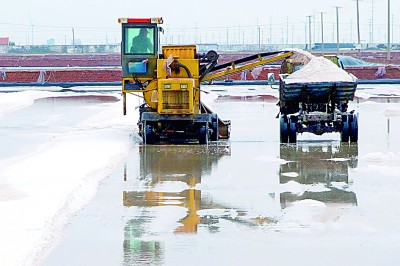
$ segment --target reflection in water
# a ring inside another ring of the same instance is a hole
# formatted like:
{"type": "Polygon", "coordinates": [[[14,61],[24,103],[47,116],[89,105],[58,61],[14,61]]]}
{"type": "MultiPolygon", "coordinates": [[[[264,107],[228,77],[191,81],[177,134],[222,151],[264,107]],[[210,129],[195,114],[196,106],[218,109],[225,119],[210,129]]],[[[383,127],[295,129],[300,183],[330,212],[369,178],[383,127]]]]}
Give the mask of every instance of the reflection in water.
{"type": "Polygon", "coordinates": [[[309,199],[319,201],[328,204],[344,204],[357,205],[356,193],[347,190],[349,181],[348,174],[348,168],[357,168],[358,144],[343,144],[336,146],[331,144],[311,143],[306,144],[290,145],[281,145],[280,152],[280,158],[288,162],[280,166],[279,172],[280,184],[285,184],[292,181],[305,185],[317,185],[321,184],[326,188],[321,191],[311,191],[307,190],[301,194],[297,194],[289,191],[281,193],[280,197],[281,207],[285,208],[298,201],[309,199]],[[339,187],[334,184],[339,184],[339,187]]]}
{"type": "Polygon", "coordinates": [[[163,243],[156,241],[144,241],[140,239],[144,232],[144,227],[146,223],[138,219],[132,219],[125,225],[124,232],[124,241],[123,245],[124,253],[124,265],[161,265],[164,260],[164,247],[163,243]]]}
{"type": "MultiPolygon", "coordinates": [[[[223,156],[230,155],[230,146],[225,143],[221,143],[213,145],[178,145],[174,146],[168,145],[144,145],[139,147],[140,157],[140,178],[143,188],[139,191],[123,191],[123,205],[127,207],[142,207],[140,216],[130,220],[125,227],[124,254],[124,264],[157,265],[163,262],[164,244],[156,241],[142,241],[146,233],[145,228],[149,229],[149,224],[155,220],[154,207],[169,206],[184,207],[187,211],[187,215],[179,221],[179,226],[175,227],[174,233],[197,233],[197,226],[201,223],[213,224],[212,219],[198,216],[197,211],[201,208],[210,208],[214,207],[213,203],[201,203],[201,191],[194,187],[200,183],[202,174],[209,174],[223,156]]],[[[127,170],[125,171],[124,181],[128,182],[127,170]]]]}
{"type": "Polygon", "coordinates": [[[278,100],[278,98],[272,95],[249,95],[241,96],[223,95],[219,95],[217,99],[214,101],[219,102],[265,102],[276,103],[278,100]]]}
{"type": "Polygon", "coordinates": [[[366,98],[356,97],[355,96],[355,100],[357,103],[368,102],[387,103],[399,103],[400,101],[400,97],[397,95],[385,94],[381,94],[379,95],[366,98]]]}
{"type": "Polygon", "coordinates": [[[37,103],[64,103],[62,104],[68,103],[75,104],[82,103],[80,104],[97,103],[111,103],[119,101],[115,96],[101,95],[71,95],[69,96],[64,96],[48,97],[36,99],[34,102],[37,103]]]}

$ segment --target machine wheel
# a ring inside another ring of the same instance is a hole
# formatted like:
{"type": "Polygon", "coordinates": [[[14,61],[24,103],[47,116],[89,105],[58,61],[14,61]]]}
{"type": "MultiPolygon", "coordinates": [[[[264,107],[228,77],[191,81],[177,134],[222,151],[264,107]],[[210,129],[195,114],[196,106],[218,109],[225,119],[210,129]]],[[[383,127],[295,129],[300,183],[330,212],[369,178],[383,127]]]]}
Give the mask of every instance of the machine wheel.
{"type": "Polygon", "coordinates": [[[351,116],[350,127],[350,142],[358,142],[358,119],[356,114],[354,114],[351,116]]]}
{"type": "Polygon", "coordinates": [[[202,125],[199,130],[199,144],[207,144],[208,142],[208,129],[207,125],[202,125]]]}
{"type": "Polygon", "coordinates": [[[289,118],[288,127],[288,135],[289,143],[296,143],[297,139],[297,133],[296,122],[294,118],[292,117],[289,118]]]}
{"type": "Polygon", "coordinates": [[[344,115],[342,121],[343,125],[341,133],[341,141],[343,142],[347,142],[349,141],[350,127],[349,120],[349,116],[346,115],[345,117],[344,115]]]}
{"type": "Polygon", "coordinates": [[[144,124],[144,136],[143,140],[144,144],[154,144],[155,142],[155,136],[153,130],[152,125],[148,124],[144,124]]]}
{"type": "Polygon", "coordinates": [[[283,143],[287,143],[288,141],[288,123],[286,115],[282,115],[280,118],[280,142],[283,143]]]}

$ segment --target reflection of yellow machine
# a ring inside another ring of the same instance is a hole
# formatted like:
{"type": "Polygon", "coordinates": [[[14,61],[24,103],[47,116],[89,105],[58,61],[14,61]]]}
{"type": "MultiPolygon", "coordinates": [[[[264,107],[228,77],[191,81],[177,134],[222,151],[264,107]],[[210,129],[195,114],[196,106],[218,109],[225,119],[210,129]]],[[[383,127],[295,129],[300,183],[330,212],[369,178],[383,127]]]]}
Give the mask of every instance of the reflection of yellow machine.
{"type": "Polygon", "coordinates": [[[210,171],[220,158],[226,155],[230,155],[230,147],[225,145],[221,146],[206,146],[190,145],[168,146],[155,146],[140,146],[141,161],[140,170],[142,178],[146,180],[147,189],[144,191],[123,191],[123,202],[124,206],[150,207],[163,206],[179,206],[187,208],[187,215],[180,221],[181,225],[174,231],[189,233],[197,232],[197,226],[200,222],[200,218],[197,212],[200,208],[201,198],[201,191],[194,187],[201,182],[201,175],[210,171]],[[164,184],[169,182],[178,183],[182,182],[188,187],[181,191],[176,192],[163,189],[159,191],[153,187],[164,184]]]}
{"type": "Polygon", "coordinates": [[[327,203],[335,203],[357,205],[357,200],[354,192],[337,188],[331,184],[337,182],[349,183],[348,176],[348,168],[354,168],[357,166],[358,148],[357,144],[335,146],[329,145],[314,145],[310,144],[302,145],[293,146],[281,145],[280,154],[280,158],[288,162],[280,166],[279,173],[280,183],[284,184],[290,181],[294,181],[300,184],[308,185],[323,184],[328,190],[318,192],[310,191],[306,191],[300,195],[289,192],[285,192],[281,193],[281,207],[286,208],[290,203],[306,199],[311,199],[327,203]]]}
{"type": "Polygon", "coordinates": [[[123,261],[123,265],[141,265],[141,262],[147,262],[147,265],[161,265],[163,261],[164,257],[165,249],[164,243],[157,241],[152,240],[146,241],[142,240],[142,238],[145,230],[144,226],[147,225],[141,221],[137,219],[132,219],[125,225],[124,232],[124,237],[123,248],[124,252],[123,261]]]}
{"type": "MultiPolygon", "coordinates": [[[[169,146],[149,145],[139,146],[140,158],[140,167],[141,179],[146,181],[146,191],[123,191],[123,205],[126,207],[143,207],[142,211],[146,213],[145,218],[141,217],[134,217],[127,222],[124,229],[124,240],[123,244],[124,252],[124,263],[127,265],[133,265],[140,264],[144,261],[152,265],[156,265],[163,264],[165,249],[164,243],[154,240],[142,239],[146,236],[149,224],[153,218],[151,215],[150,207],[169,206],[177,206],[187,208],[187,215],[179,221],[181,225],[175,229],[175,233],[197,233],[197,228],[201,221],[197,211],[200,210],[201,198],[201,191],[195,189],[196,184],[200,184],[202,174],[209,173],[214,165],[215,166],[220,158],[230,155],[230,146],[181,145],[169,146]],[[177,192],[165,191],[155,191],[154,187],[164,182],[182,182],[186,184],[188,188],[182,191],[177,192]]],[[[129,181],[126,172],[123,180],[129,181]]],[[[211,208],[211,206],[202,203],[203,207],[211,208]]]]}
{"type": "Polygon", "coordinates": [[[118,20],[122,25],[122,72],[123,76],[122,85],[124,111],[126,115],[126,93],[139,93],[143,95],[145,103],[140,106],[139,132],[143,139],[144,143],[153,144],[163,140],[167,141],[196,140],[203,144],[211,140],[215,141],[221,138],[229,138],[230,132],[230,121],[223,121],[200,101],[200,83],[237,72],[291,56],[293,52],[279,52],[263,53],[251,56],[225,64],[217,65],[218,55],[215,51],[210,51],[204,55],[198,54],[195,45],[163,46],[159,55],[159,33],[163,29],[157,26],[163,22],[161,18],[138,19],[122,18],[118,20]],[[146,29],[148,41],[136,41],[143,29],[146,29]],[[146,44],[151,43],[151,48],[138,47],[146,44]]]}

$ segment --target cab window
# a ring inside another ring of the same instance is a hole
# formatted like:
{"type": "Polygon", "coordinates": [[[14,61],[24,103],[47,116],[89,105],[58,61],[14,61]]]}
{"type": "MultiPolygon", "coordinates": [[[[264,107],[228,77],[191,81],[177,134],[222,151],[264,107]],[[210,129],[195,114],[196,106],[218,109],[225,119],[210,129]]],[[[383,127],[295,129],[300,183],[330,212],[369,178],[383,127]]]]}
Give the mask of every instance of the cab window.
{"type": "Polygon", "coordinates": [[[144,27],[130,27],[125,29],[125,45],[124,50],[125,54],[154,54],[154,28],[144,27]]]}

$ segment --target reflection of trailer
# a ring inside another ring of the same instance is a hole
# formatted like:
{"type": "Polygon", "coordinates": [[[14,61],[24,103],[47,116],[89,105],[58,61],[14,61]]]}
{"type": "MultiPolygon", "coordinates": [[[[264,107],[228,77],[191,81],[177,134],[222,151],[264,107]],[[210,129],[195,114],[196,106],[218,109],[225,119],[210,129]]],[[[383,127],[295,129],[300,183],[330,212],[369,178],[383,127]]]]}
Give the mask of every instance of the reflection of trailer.
{"type": "Polygon", "coordinates": [[[358,142],[358,123],[357,116],[353,111],[347,112],[348,102],[353,100],[357,84],[357,79],[352,75],[337,67],[341,75],[345,75],[345,81],[337,80],[330,80],[326,81],[307,79],[291,79],[290,74],[280,74],[280,131],[281,143],[295,143],[297,139],[297,133],[309,132],[317,135],[321,135],[325,133],[337,132],[341,132],[341,139],[344,143],[349,141],[354,142],[358,142]]]}
{"type": "Polygon", "coordinates": [[[328,145],[322,145],[319,143],[316,145],[309,144],[287,145],[281,145],[280,150],[280,158],[286,161],[287,163],[280,165],[280,183],[286,183],[292,180],[302,184],[328,183],[333,182],[343,182],[348,183],[348,168],[356,168],[358,164],[358,143],[342,144],[340,146],[328,145]],[[299,173],[297,177],[286,176],[282,174],[288,172],[294,172],[299,173]]]}
{"type": "Polygon", "coordinates": [[[289,206],[294,202],[309,199],[320,201],[329,204],[352,205],[357,205],[357,200],[355,192],[333,186],[332,183],[341,182],[349,184],[349,168],[356,168],[358,161],[358,143],[343,144],[343,142],[340,146],[315,144],[281,145],[280,150],[280,158],[287,162],[280,165],[279,172],[279,178],[280,184],[285,184],[292,181],[305,185],[312,185],[321,184],[327,189],[322,191],[306,191],[301,194],[297,194],[290,191],[282,192],[280,195],[281,208],[285,208],[289,206]]]}

